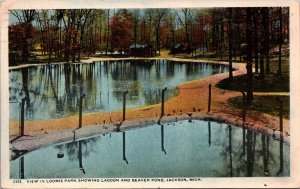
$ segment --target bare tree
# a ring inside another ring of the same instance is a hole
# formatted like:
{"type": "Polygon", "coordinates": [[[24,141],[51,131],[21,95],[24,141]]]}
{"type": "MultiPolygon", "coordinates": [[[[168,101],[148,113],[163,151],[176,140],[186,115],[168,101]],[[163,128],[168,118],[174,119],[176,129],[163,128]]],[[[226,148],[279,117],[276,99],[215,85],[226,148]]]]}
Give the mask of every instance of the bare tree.
{"type": "Polygon", "coordinates": [[[110,16],[110,11],[108,8],[107,13],[107,30],[106,41],[106,45],[105,52],[107,56],[109,42],[110,30],[109,32],[110,28],[109,24],[110,16]]]}
{"type": "Polygon", "coordinates": [[[281,76],[281,72],[282,56],[282,44],[283,40],[282,31],[282,7],[280,7],[279,10],[279,35],[278,39],[279,45],[279,53],[278,68],[278,72],[277,72],[279,76],[281,76]]]}
{"type": "Polygon", "coordinates": [[[155,9],[154,13],[155,19],[155,28],[156,44],[156,50],[158,50],[159,51],[159,55],[160,55],[160,28],[161,22],[163,17],[166,12],[166,9],[155,9]]]}
{"type": "Polygon", "coordinates": [[[229,8],[228,11],[229,11],[228,24],[228,39],[229,55],[229,79],[230,81],[233,80],[233,75],[232,71],[233,73],[232,64],[232,37],[233,39],[232,34],[233,34],[232,27],[232,8],[229,8]]]}
{"type": "Polygon", "coordinates": [[[252,8],[246,8],[246,27],[247,45],[247,83],[247,102],[249,103],[251,102],[253,98],[252,73],[252,38],[253,32],[252,25],[252,21],[251,17],[252,13],[252,8]]]}
{"type": "Polygon", "coordinates": [[[187,51],[190,51],[191,49],[191,44],[189,31],[191,27],[192,18],[191,9],[187,8],[184,8],[182,9],[181,10],[182,15],[181,16],[179,12],[177,12],[177,16],[179,21],[184,28],[185,32],[185,37],[187,44],[187,51]]]}
{"type": "Polygon", "coordinates": [[[32,27],[32,23],[35,18],[36,14],[36,12],[37,11],[29,9],[31,10],[14,10],[10,11],[18,20],[19,24],[21,24],[24,28],[25,29],[24,31],[25,33],[23,38],[22,39],[22,61],[24,62],[28,61],[29,53],[29,46],[28,39],[30,39],[30,31],[32,27]]]}

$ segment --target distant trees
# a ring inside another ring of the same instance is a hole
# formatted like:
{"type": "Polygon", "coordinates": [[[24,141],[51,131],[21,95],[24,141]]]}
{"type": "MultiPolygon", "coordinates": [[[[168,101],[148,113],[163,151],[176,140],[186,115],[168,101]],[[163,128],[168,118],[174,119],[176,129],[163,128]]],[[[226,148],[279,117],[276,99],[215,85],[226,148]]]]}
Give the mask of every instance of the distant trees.
{"type": "Polygon", "coordinates": [[[160,48],[161,50],[160,41],[160,31],[162,19],[166,12],[166,9],[155,9],[154,14],[154,23],[156,44],[156,51],[154,52],[158,51],[158,55],[160,55],[160,48]]]}
{"type": "MultiPolygon", "coordinates": [[[[245,58],[247,54],[247,46],[248,42],[247,35],[248,28],[247,21],[247,12],[246,8],[208,8],[202,9],[184,8],[182,9],[118,9],[114,10],[76,9],[42,10],[15,10],[11,11],[11,16],[17,17],[17,23],[9,25],[10,39],[10,50],[21,51],[23,61],[28,61],[29,51],[35,47],[40,47],[42,55],[48,55],[48,63],[54,58],[62,58],[67,62],[71,61],[73,62],[80,61],[81,57],[90,55],[100,51],[106,54],[113,51],[127,52],[130,45],[143,44],[151,44],[159,56],[161,49],[167,49],[174,48],[174,44],[182,44],[186,47],[185,52],[193,52],[193,56],[197,58],[203,56],[216,57],[222,60],[228,60],[231,66],[234,60],[245,58]],[[17,30],[23,33],[19,35],[15,34],[17,30]]],[[[280,55],[288,40],[289,30],[288,16],[289,16],[288,8],[284,7],[265,7],[261,8],[249,8],[250,12],[251,26],[253,28],[250,32],[253,37],[251,40],[251,57],[254,57],[255,67],[255,71],[263,80],[265,72],[270,73],[270,54],[277,50],[280,55]]],[[[282,59],[279,55],[277,74],[281,75],[281,69],[282,59]]],[[[231,70],[229,77],[232,77],[231,70]]]]}
{"type": "Polygon", "coordinates": [[[107,13],[107,30],[106,28],[107,32],[106,37],[106,42],[105,53],[107,56],[109,43],[110,30],[109,32],[110,26],[110,11],[108,8],[107,13]]]}
{"type": "MultiPolygon", "coordinates": [[[[116,14],[112,17],[111,26],[111,34],[112,46],[117,49],[118,49],[122,52],[124,52],[128,51],[129,47],[131,44],[131,39],[132,24],[131,20],[133,15],[126,9],[121,9],[123,10],[118,10],[116,14]]],[[[136,45],[136,33],[134,33],[134,41],[136,45]]]]}
{"type": "Polygon", "coordinates": [[[48,52],[48,63],[50,63],[51,57],[53,52],[54,46],[56,46],[58,43],[57,39],[58,35],[57,30],[58,32],[58,24],[55,24],[56,20],[55,15],[52,15],[50,11],[51,10],[42,10],[36,14],[37,18],[38,26],[40,32],[41,32],[39,36],[40,38],[40,44],[43,50],[42,52],[48,52]]]}
{"type": "Polygon", "coordinates": [[[12,10],[11,13],[13,15],[17,18],[19,26],[21,30],[17,32],[19,32],[21,36],[22,56],[22,61],[24,62],[28,61],[29,53],[29,49],[30,41],[31,39],[32,41],[34,33],[33,35],[34,28],[33,30],[32,26],[33,28],[32,23],[36,17],[36,11],[34,10],[12,10]]]}
{"type": "Polygon", "coordinates": [[[178,19],[180,23],[184,29],[185,36],[185,40],[187,44],[187,52],[190,52],[191,50],[191,39],[190,34],[192,27],[191,29],[192,23],[192,16],[191,9],[187,8],[183,8],[182,10],[181,8],[181,15],[180,12],[177,12],[178,19]]]}

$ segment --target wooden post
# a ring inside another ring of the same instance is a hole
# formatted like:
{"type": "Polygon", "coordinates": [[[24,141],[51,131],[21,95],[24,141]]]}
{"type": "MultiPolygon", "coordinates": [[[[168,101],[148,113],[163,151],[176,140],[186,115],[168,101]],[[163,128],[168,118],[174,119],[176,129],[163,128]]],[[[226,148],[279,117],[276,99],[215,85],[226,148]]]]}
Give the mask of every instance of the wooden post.
{"type": "Polygon", "coordinates": [[[123,91],[123,121],[125,121],[125,120],[126,116],[125,118],[126,108],[126,96],[128,92],[129,91],[125,91],[124,93],[123,91]]]}
{"type": "Polygon", "coordinates": [[[210,112],[211,106],[211,84],[209,84],[209,88],[208,101],[208,112],[210,112]]]}
{"type": "Polygon", "coordinates": [[[161,112],[161,117],[165,116],[164,115],[164,94],[167,89],[167,88],[166,86],[163,90],[162,88],[162,99],[161,112]]]}
{"type": "Polygon", "coordinates": [[[20,132],[19,132],[21,136],[24,136],[24,129],[25,131],[24,125],[25,117],[24,113],[25,115],[25,103],[26,97],[22,99],[21,104],[21,119],[20,132]]]}
{"type": "Polygon", "coordinates": [[[83,127],[82,126],[82,101],[85,96],[85,95],[84,93],[81,97],[80,95],[79,108],[79,128],[83,127]]]}

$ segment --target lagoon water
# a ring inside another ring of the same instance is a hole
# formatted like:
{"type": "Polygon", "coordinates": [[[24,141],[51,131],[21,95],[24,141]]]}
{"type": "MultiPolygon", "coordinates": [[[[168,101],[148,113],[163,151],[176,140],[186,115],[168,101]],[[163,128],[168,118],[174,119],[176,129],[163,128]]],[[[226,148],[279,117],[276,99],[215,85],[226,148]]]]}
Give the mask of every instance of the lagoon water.
{"type": "Polygon", "coordinates": [[[184,62],[174,62],[163,60],[149,60],[145,61],[141,60],[105,61],[88,64],[69,64],[60,65],[56,64],[10,70],[9,77],[10,119],[19,120],[20,112],[20,107],[19,103],[21,99],[27,96],[25,108],[25,120],[50,119],[78,114],[79,105],[79,96],[84,93],[86,95],[83,101],[83,112],[107,112],[118,111],[122,109],[123,92],[128,90],[126,105],[127,109],[134,108],[145,105],[155,104],[161,102],[161,91],[163,87],[168,87],[164,98],[167,100],[177,95],[176,87],[188,81],[206,77],[216,74],[228,71],[228,67],[224,65],[202,63],[184,62]]]}
{"type": "Polygon", "coordinates": [[[138,177],[252,177],[290,176],[290,151],[289,144],[282,141],[275,140],[271,137],[256,133],[252,131],[221,123],[194,120],[190,122],[186,120],[162,125],[152,125],[147,127],[127,130],[75,141],[71,141],[47,147],[33,151],[21,157],[10,162],[10,178],[115,178],[138,177]],[[58,158],[59,153],[64,155],[64,157],[58,158]]]}

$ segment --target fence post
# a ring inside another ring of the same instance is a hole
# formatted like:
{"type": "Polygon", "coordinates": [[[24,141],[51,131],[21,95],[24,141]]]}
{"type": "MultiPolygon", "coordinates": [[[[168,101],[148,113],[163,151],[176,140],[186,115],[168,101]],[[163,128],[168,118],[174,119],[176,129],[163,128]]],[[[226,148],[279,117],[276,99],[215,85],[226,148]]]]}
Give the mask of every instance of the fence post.
{"type": "Polygon", "coordinates": [[[280,137],[281,139],[283,136],[283,104],[282,100],[280,100],[277,96],[276,99],[279,103],[279,123],[280,137]]]}
{"type": "Polygon", "coordinates": [[[25,112],[25,103],[26,97],[22,99],[21,102],[21,120],[20,131],[20,135],[23,136],[24,136],[24,132],[25,128],[24,128],[25,114],[24,116],[25,112]]]}
{"type": "Polygon", "coordinates": [[[210,112],[211,106],[211,84],[209,84],[209,88],[208,101],[208,112],[210,112]]]}
{"type": "Polygon", "coordinates": [[[128,89],[127,91],[123,92],[123,121],[125,121],[126,105],[126,96],[128,93],[128,89]]]}
{"type": "Polygon", "coordinates": [[[161,112],[161,119],[164,115],[164,94],[167,89],[167,88],[166,86],[163,90],[162,88],[162,99],[161,112]]]}
{"type": "Polygon", "coordinates": [[[80,96],[79,107],[79,128],[83,127],[82,126],[82,101],[85,96],[85,94],[84,94],[80,96]]]}

